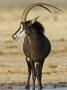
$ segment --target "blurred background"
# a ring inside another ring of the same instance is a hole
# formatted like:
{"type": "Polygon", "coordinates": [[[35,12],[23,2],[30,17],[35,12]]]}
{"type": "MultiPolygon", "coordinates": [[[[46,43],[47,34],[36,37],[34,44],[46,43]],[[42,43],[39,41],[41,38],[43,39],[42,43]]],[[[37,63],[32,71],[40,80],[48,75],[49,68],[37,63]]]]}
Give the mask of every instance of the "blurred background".
{"type": "MultiPolygon", "coordinates": [[[[53,12],[55,13],[51,14],[45,10],[41,8],[38,7],[33,9],[33,11],[32,9],[28,16],[28,19],[34,18],[36,15],[40,16],[39,21],[41,21],[44,25],[46,30],[45,30],[46,32],[44,33],[47,33],[50,39],[61,39],[61,38],[66,40],[67,39],[66,35],[67,31],[66,28],[67,30],[67,24],[66,26],[67,17],[66,19],[67,14],[66,9],[67,11],[67,1],[65,0],[60,1],[56,0],[33,0],[35,1],[31,0],[26,1],[28,0],[3,0],[5,1],[1,0],[0,1],[0,14],[1,30],[5,28],[5,29],[9,29],[8,28],[12,30],[8,30],[10,31],[15,30],[19,27],[16,25],[19,25],[19,23],[21,20],[21,16],[23,12],[23,11],[26,7],[28,5],[31,3],[44,2],[49,3],[56,6],[57,7],[63,10],[63,13],[59,13],[53,12]],[[4,27],[3,28],[4,24],[9,27],[4,27]],[[10,28],[9,25],[6,24],[10,24],[11,27],[10,28]],[[52,27],[54,26],[57,28],[52,27]],[[3,22],[4,21],[6,22],[3,22]]],[[[50,9],[52,9],[51,7],[50,9]]]]}
{"type": "Polygon", "coordinates": [[[22,9],[27,5],[31,3],[43,2],[47,2],[51,4],[58,6],[56,7],[60,6],[63,7],[61,8],[66,10],[67,8],[67,0],[60,0],[62,1],[54,0],[27,0],[29,1],[25,0],[3,0],[5,1],[1,0],[0,1],[0,9],[3,10],[8,10],[12,9],[10,10],[15,9],[19,9],[17,8],[21,9],[20,8],[22,9]]]}
{"type": "Polygon", "coordinates": [[[52,13],[52,14],[43,9],[39,7],[37,7],[31,10],[27,18],[28,20],[37,17],[35,16],[39,16],[41,17],[37,20],[40,21],[42,23],[45,29],[45,33],[44,33],[49,39],[51,43],[52,47],[51,53],[46,60],[44,64],[43,73],[43,83],[55,83],[60,82],[58,83],[64,82],[62,83],[67,83],[67,0],[0,0],[0,83],[16,83],[25,82],[27,77],[27,67],[24,54],[22,46],[23,48],[24,33],[21,39],[17,41],[12,40],[12,35],[18,28],[20,24],[21,20],[21,16],[23,12],[23,11],[27,6],[28,5],[32,3],[43,2],[41,3],[45,2],[53,5],[63,10],[63,13],[58,12],[57,14],[54,9],[50,8],[55,13],[52,13]]]}

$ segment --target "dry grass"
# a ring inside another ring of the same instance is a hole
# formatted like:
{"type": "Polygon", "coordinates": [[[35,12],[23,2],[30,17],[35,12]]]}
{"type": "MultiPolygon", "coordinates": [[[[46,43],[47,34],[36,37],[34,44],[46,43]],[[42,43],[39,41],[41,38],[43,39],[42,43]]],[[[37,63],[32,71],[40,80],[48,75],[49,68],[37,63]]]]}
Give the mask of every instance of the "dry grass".
{"type": "Polygon", "coordinates": [[[65,48],[64,50],[60,50],[56,51],[55,50],[51,51],[51,54],[55,55],[58,54],[63,54],[67,52],[67,50],[65,48]]]}
{"type": "Polygon", "coordinates": [[[9,43],[7,44],[12,43],[14,42],[11,40],[5,40],[4,43],[9,43]]]}
{"type": "Polygon", "coordinates": [[[67,51],[67,47],[65,47],[66,52],[67,51]]]}
{"type": "Polygon", "coordinates": [[[6,53],[6,55],[22,55],[22,53],[16,52],[9,52],[11,53],[6,53]]]}
{"type": "Polygon", "coordinates": [[[10,45],[12,46],[6,46],[6,48],[10,49],[14,49],[19,48],[15,45],[10,45]]]}
{"type": "Polygon", "coordinates": [[[51,65],[50,63],[48,67],[51,68],[57,68],[57,65],[53,65],[51,62],[51,65]]]}
{"type": "Polygon", "coordinates": [[[4,53],[3,51],[0,51],[0,56],[5,54],[4,53]]]}

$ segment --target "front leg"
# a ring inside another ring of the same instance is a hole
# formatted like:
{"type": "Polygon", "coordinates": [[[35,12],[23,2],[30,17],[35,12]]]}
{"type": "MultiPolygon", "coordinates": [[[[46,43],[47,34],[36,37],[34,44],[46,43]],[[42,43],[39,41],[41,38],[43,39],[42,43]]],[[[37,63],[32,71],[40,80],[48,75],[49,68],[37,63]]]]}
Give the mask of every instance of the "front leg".
{"type": "Polygon", "coordinates": [[[26,57],[26,60],[28,68],[28,75],[27,82],[25,88],[28,89],[30,88],[30,80],[31,72],[31,68],[30,59],[26,57]]]}

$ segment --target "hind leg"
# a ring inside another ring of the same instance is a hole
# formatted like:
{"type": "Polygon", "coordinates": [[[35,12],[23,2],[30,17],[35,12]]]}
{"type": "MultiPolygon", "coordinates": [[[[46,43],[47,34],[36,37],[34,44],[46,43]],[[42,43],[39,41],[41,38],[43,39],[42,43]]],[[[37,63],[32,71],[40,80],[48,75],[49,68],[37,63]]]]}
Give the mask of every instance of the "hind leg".
{"type": "Polygon", "coordinates": [[[30,85],[30,80],[31,72],[31,68],[30,59],[29,61],[26,57],[26,60],[28,68],[28,75],[27,82],[25,88],[28,89],[29,89],[30,85]]]}
{"type": "Polygon", "coordinates": [[[42,87],[41,82],[41,67],[40,62],[36,62],[36,75],[38,82],[38,90],[41,90],[42,87]]]}
{"type": "Polygon", "coordinates": [[[37,62],[36,65],[36,74],[38,82],[38,86],[39,90],[43,89],[42,88],[41,77],[42,79],[42,72],[43,62],[37,62]]]}

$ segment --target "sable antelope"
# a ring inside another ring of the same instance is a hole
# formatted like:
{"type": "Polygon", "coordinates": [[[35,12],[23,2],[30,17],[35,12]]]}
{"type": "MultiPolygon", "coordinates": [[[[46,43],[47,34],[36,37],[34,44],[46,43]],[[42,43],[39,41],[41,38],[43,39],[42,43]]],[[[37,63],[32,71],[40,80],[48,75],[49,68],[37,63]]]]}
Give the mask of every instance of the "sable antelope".
{"type": "Polygon", "coordinates": [[[26,61],[28,66],[28,77],[26,85],[26,88],[29,88],[30,79],[31,71],[32,73],[32,79],[33,83],[32,81],[33,90],[35,90],[35,81],[36,77],[38,81],[38,86],[39,90],[41,90],[42,86],[41,83],[42,73],[42,69],[45,58],[48,56],[51,50],[51,46],[50,42],[46,36],[44,34],[44,29],[40,22],[37,21],[38,17],[35,18],[35,19],[27,21],[26,19],[28,14],[31,9],[37,6],[39,6],[45,9],[51,13],[53,12],[47,8],[48,6],[56,9],[60,11],[61,11],[60,9],[52,5],[45,3],[35,3],[37,4],[33,3],[35,4],[30,4],[24,11],[22,15],[22,21],[21,21],[19,29],[12,35],[12,37],[14,40],[18,40],[23,31],[25,31],[25,36],[23,46],[23,50],[26,57],[26,61]]]}

